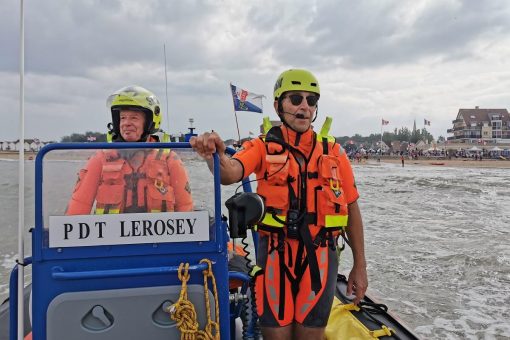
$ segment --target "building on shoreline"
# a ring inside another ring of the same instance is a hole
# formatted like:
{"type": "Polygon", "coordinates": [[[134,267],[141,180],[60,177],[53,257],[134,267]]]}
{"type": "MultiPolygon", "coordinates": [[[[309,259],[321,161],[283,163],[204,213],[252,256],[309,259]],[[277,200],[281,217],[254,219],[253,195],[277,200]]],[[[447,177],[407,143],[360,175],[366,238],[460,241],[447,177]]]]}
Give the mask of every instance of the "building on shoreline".
{"type": "MultiPolygon", "coordinates": [[[[23,144],[24,146],[24,150],[27,151],[31,151],[35,152],[40,150],[44,145],[51,143],[55,143],[53,142],[43,142],[36,138],[37,139],[25,139],[23,144]]],[[[0,151],[19,151],[20,149],[20,145],[22,144],[19,139],[15,141],[1,141],[0,144],[0,151]]]]}
{"type": "Polygon", "coordinates": [[[456,119],[452,121],[454,127],[446,131],[454,136],[447,138],[448,142],[453,143],[468,143],[491,144],[499,144],[501,143],[510,144],[510,115],[507,109],[482,109],[477,106],[473,109],[459,109],[456,119]]]}

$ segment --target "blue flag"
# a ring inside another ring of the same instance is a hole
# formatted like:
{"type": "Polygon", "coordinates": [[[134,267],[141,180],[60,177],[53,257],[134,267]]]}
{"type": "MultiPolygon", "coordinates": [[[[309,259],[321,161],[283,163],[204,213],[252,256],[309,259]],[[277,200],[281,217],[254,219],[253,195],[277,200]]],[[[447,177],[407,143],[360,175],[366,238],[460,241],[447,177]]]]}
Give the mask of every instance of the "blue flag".
{"type": "Polygon", "coordinates": [[[256,94],[243,89],[241,89],[234,85],[230,84],[233,98],[234,106],[234,111],[244,111],[261,113],[263,112],[262,101],[263,95],[256,94]]]}

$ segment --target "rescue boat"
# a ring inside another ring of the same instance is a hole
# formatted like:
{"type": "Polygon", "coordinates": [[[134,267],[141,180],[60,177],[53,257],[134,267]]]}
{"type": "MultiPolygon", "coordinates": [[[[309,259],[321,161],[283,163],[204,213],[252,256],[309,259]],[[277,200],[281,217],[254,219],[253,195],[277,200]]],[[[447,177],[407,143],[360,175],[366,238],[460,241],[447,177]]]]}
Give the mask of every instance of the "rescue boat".
{"type": "MultiPolygon", "coordinates": [[[[229,218],[222,216],[218,156],[214,157],[214,175],[209,187],[203,187],[205,196],[213,203],[213,212],[204,209],[187,213],[169,213],[137,214],[60,216],[48,208],[53,195],[62,195],[44,184],[48,176],[61,177],[61,173],[49,175],[51,169],[62,171],[62,166],[52,167],[51,162],[57,154],[79,149],[87,156],[95,149],[136,149],[149,148],[189,149],[189,143],[91,143],[85,144],[54,144],[46,146],[39,152],[36,159],[35,224],[32,234],[32,256],[23,261],[24,266],[32,266],[32,282],[23,292],[23,305],[16,305],[18,264],[14,266],[11,277],[10,298],[0,306],[0,340],[18,340],[17,331],[23,327],[24,336],[38,340],[81,339],[179,339],[182,333],[203,332],[209,336],[224,339],[260,339],[254,304],[249,289],[251,278],[247,273],[251,265],[247,244],[244,237],[237,252],[238,266],[228,266],[228,229],[231,236],[242,236],[246,232],[232,227],[237,226],[251,227],[263,214],[263,202],[258,206],[256,194],[252,194],[249,182],[243,182],[243,188],[251,200],[249,211],[228,200],[229,218]],[[136,239],[127,237],[135,233],[123,233],[123,237],[107,236],[104,228],[93,240],[79,228],[99,222],[102,226],[115,225],[137,225],[136,219],[167,220],[176,216],[181,218],[197,218],[195,229],[206,228],[207,232],[194,237],[192,241],[171,239],[166,233],[161,235],[137,233],[136,239]],[[22,309],[24,317],[20,324],[19,313],[22,309]]],[[[327,339],[418,339],[411,330],[389,312],[387,307],[366,296],[359,306],[353,306],[345,292],[347,283],[344,276],[338,275],[336,297],[327,329],[327,339]]],[[[255,244],[257,237],[253,234],[255,244]]]]}

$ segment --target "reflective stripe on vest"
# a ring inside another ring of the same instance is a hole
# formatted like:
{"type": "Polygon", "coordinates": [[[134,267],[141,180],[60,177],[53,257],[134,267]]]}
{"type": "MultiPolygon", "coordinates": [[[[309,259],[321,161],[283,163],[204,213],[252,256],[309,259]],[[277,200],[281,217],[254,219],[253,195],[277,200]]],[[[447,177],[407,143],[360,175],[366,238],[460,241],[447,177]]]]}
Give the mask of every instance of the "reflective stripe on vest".
{"type": "MultiPolygon", "coordinates": [[[[348,222],[348,215],[325,215],[325,226],[323,227],[329,228],[346,227],[348,222]]],[[[271,213],[266,213],[263,218],[261,222],[262,224],[273,227],[282,228],[284,227],[284,224],[275,219],[271,213]]],[[[277,218],[285,222],[287,216],[283,215],[277,215],[277,218]]]]}
{"type": "MultiPolygon", "coordinates": [[[[273,227],[282,228],[284,227],[284,224],[276,220],[271,213],[266,213],[261,223],[265,225],[273,227]]],[[[284,215],[277,215],[277,218],[283,221],[287,220],[286,219],[286,216],[284,215]]]]}
{"type": "MultiPolygon", "coordinates": [[[[105,209],[103,208],[96,208],[95,210],[95,214],[100,215],[105,214],[105,209]]],[[[120,213],[120,209],[108,209],[110,210],[106,213],[109,214],[118,214],[120,213]]]]}
{"type": "Polygon", "coordinates": [[[325,215],[325,227],[328,228],[342,227],[342,228],[347,226],[348,220],[348,216],[346,215],[325,215]]]}

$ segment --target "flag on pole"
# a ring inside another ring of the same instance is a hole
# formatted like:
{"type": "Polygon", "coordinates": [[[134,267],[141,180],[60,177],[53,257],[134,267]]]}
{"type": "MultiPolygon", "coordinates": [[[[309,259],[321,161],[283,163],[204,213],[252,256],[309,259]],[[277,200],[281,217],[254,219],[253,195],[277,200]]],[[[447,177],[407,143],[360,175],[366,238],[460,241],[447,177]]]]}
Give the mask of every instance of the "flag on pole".
{"type": "Polygon", "coordinates": [[[426,119],[424,119],[424,125],[426,125],[430,126],[431,125],[431,121],[430,121],[426,119]]]}
{"type": "Polygon", "coordinates": [[[264,96],[240,88],[230,83],[234,104],[234,111],[244,111],[261,113],[263,112],[262,103],[262,99],[264,96]]]}
{"type": "Polygon", "coordinates": [[[388,125],[389,123],[389,121],[382,119],[382,125],[388,125]]]}

